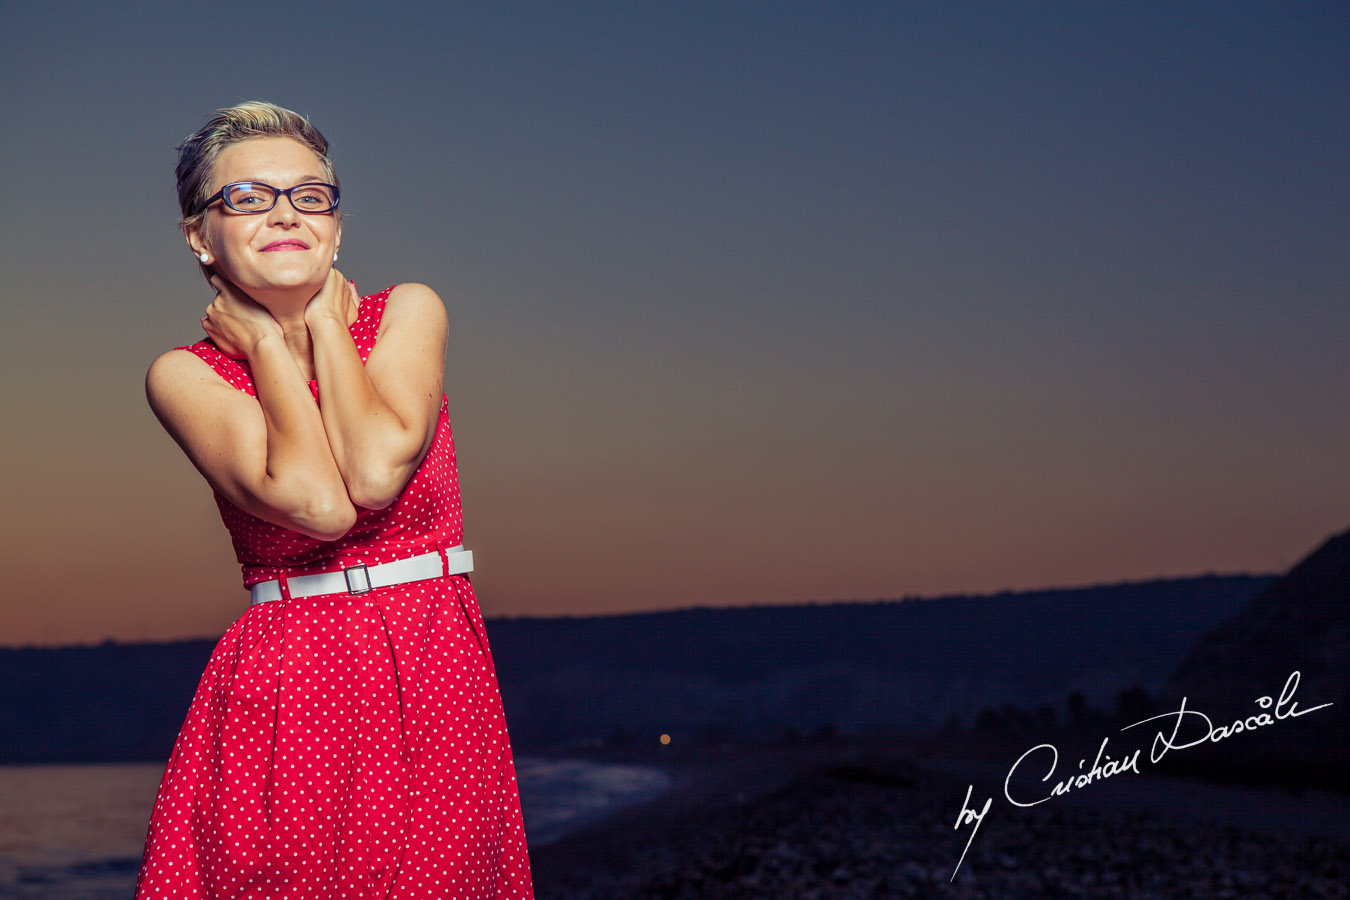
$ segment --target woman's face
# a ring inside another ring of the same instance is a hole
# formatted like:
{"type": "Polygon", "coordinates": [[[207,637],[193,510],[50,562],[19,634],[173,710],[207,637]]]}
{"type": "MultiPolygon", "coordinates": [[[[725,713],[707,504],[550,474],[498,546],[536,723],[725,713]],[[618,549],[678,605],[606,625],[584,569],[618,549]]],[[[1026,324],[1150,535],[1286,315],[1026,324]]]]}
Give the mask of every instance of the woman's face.
{"type": "MultiPolygon", "coordinates": [[[[187,229],[188,242],[195,254],[208,253],[207,264],[260,302],[279,295],[318,291],[330,271],[342,231],[334,213],[308,214],[297,211],[287,197],[278,197],[273,210],[256,214],[236,212],[217,199],[211,206],[199,226],[187,229]]],[[[287,137],[259,137],[232,144],[217,156],[210,189],[213,194],[227,184],[249,181],[260,182],[283,190],[306,182],[326,182],[320,159],[312,149],[287,137]]]]}

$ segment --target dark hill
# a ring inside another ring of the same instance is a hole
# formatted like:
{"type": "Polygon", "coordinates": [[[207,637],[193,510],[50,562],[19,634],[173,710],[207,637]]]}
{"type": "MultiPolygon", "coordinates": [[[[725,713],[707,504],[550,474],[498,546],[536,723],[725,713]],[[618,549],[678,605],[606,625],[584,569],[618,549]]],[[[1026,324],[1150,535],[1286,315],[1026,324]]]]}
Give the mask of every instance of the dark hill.
{"type": "MultiPolygon", "coordinates": [[[[1215,766],[1238,770],[1277,770],[1298,767],[1341,772],[1337,779],[1343,783],[1350,735],[1350,537],[1350,530],[1332,537],[1228,619],[1206,634],[1175,672],[1163,692],[1169,702],[1187,697],[1187,708],[1205,712],[1218,726],[1259,712],[1255,700],[1265,695],[1277,699],[1292,671],[1301,672],[1295,699],[1303,710],[1330,701],[1333,706],[1228,739],[1201,752],[1186,751],[1184,759],[1197,766],[1215,766]]],[[[1315,777],[1315,783],[1330,783],[1327,778],[1315,777]]]]}
{"type": "MultiPolygon", "coordinates": [[[[1024,708],[1060,703],[1070,691],[1080,691],[1093,703],[1108,704],[1121,689],[1136,685],[1155,692],[1200,636],[1233,614],[1273,579],[1250,576],[1207,577],[970,597],[770,607],[706,608],[590,618],[490,619],[488,630],[515,749],[528,754],[600,739],[648,740],[661,731],[691,739],[730,736],[779,738],[786,729],[832,728],[839,732],[934,730],[953,716],[968,723],[982,709],[1010,703],[1024,708]]],[[[0,650],[0,762],[166,760],[215,640],[0,650]]]]}

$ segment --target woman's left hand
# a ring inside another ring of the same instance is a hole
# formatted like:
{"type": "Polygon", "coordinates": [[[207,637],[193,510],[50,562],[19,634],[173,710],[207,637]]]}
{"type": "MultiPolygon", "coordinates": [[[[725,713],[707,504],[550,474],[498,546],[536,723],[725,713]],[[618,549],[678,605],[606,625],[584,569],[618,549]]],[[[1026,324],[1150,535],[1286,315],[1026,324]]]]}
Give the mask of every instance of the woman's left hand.
{"type": "Polygon", "coordinates": [[[350,303],[360,304],[354,283],[347,281],[335,266],[330,272],[323,286],[306,305],[304,315],[307,324],[312,325],[318,317],[331,317],[340,322],[344,328],[348,326],[348,312],[350,303]]]}

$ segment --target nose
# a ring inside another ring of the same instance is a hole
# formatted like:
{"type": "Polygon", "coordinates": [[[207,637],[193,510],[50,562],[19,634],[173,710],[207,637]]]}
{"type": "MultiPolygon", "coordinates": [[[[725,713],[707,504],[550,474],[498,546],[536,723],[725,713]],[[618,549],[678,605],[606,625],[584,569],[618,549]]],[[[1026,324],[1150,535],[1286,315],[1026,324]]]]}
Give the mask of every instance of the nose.
{"type": "Polygon", "coordinates": [[[290,201],[290,194],[284,197],[278,196],[275,205],[268,213],[270,224],[290,225],[298,223],[300,214],[290,201]]]}

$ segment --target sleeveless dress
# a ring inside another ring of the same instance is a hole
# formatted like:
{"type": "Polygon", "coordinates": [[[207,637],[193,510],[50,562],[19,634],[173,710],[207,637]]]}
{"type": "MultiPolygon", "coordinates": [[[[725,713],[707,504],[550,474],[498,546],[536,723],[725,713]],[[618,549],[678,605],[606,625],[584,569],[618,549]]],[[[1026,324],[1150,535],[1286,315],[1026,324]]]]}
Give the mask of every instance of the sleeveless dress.
{"type": "MultiPolygon", "coordinates": [[[[429,900],[433,898],[533,898],[533,891],[514,763],[484,622],[468,575],[452,575],[362,592],[253,603],[223,634],[206,665],[157,792],[136,887],[135,900],[429,900]]],[[[262,581],[403,559],[463,542],[455,452],[444,394],[433,441],[420,467],[399,497],[383,511],[359,508],[355,526],[338,541],[321,541],[254,517],[214,493],[241,565],[245,588],[262,581]]],[[[364,365],[374,345],[389,289],[362,299],[351,333],[364,365]]],[[[248,364],[228,358],[205,339],[188,347],[235,387],[256,397],[248,364]]]]}

